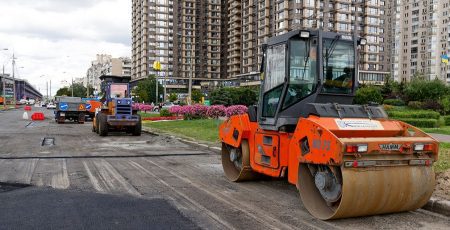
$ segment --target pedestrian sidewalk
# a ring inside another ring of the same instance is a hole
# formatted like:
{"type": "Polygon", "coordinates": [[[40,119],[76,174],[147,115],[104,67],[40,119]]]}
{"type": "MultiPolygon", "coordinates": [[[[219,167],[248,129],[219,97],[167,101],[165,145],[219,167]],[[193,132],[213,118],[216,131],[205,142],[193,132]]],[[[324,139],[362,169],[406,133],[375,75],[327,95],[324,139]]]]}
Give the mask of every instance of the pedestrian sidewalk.
{"type": "Polygon", "coordinates": [[[441,134],[429,133],[427,134],[431,135],[434,138],[440,142],[446,142],[450,143],[450,135],[441,134]]]}

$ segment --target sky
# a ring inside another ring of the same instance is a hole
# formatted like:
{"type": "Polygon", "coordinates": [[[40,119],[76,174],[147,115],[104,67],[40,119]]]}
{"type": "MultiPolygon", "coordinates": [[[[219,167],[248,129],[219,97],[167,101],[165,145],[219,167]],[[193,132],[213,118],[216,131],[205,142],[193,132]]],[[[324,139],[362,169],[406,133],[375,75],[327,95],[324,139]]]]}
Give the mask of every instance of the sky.
{"type": "Polygon", "coordinates": [[[70,83],[72,78],[78,78],[86,76],[87,71],[97,54],[109,54],[114,57],[131,56],[131,0],[4,0],[0,0],[0,65],[4,65],[6,74],[11,73],[13,53],[16,58],[16,77],[28,80],[34,86],[44,95],[46,94],[46,82],[52,80],[52,96],[61,87],[70,83]]]}

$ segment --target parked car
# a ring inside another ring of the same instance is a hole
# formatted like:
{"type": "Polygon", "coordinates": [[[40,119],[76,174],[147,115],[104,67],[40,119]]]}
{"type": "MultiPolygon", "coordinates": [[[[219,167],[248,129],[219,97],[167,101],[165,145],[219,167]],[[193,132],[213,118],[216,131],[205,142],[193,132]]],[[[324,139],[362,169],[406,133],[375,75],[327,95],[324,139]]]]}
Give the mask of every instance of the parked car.
{"type": "Polygon", "coordinates": [[[22,99],[19,101],[15,103],[21,105],[27,104],[28,101],[26,99],[22,99]]]}
{"type": "Polygon", "coordinates": [[[48,103],[50,104],[47,104],[47,109],[56,109],[56,105],[52,103],[48,103]]]}
{"type": "Polygon", "coordinates": [[[173,106],[176,105],[172,102],[166,102],[164,103],[160,106],[155,106],[153,109],[154,112],[158,112],[162,109],[167,109],[167,110],[173,106]]]}

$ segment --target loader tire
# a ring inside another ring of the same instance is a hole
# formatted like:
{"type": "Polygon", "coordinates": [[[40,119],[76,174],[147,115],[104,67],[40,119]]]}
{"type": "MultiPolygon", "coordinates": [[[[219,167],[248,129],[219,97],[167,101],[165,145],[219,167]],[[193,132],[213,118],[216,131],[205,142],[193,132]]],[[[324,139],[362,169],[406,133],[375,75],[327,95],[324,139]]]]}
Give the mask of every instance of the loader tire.
{"type": "Polygon", "coordinates": [[[98,117],[98,127],[99,135],[102,136],[107,136],[108,134],[108,126],[107,122],[106,115],[102,114],[99,114],[98,117]]]}
{"type": "Polygon", "coordinates": [[[132,135],[135,136],[141,136],[142,128],[142,121],[140,115],[138,115],[139,120],[137,124],[133,127],[132,135]]]}

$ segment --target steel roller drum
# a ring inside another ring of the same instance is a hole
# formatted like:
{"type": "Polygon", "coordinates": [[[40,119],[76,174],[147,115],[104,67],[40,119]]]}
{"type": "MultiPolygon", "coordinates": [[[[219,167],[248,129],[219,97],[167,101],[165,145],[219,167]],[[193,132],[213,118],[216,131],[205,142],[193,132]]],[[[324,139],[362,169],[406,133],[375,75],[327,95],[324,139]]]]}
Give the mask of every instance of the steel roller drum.
{"type": "Polygon", "coordinates": [[[314,183],[314,180],[305,164],[301,164],[299,170],[299,181],[297,185],[300,192],[301,199],[307,210],[314,216],[323,220],[391,213],[415,210],[425,205],[432,195],[435,185],[435,175],[432,166],[396,166],[364,168],[347,168],[341,167],[342,181],[343,182],[341,199],[337,202],[333,204],[327,204],[320,194],[314,183]]]}

